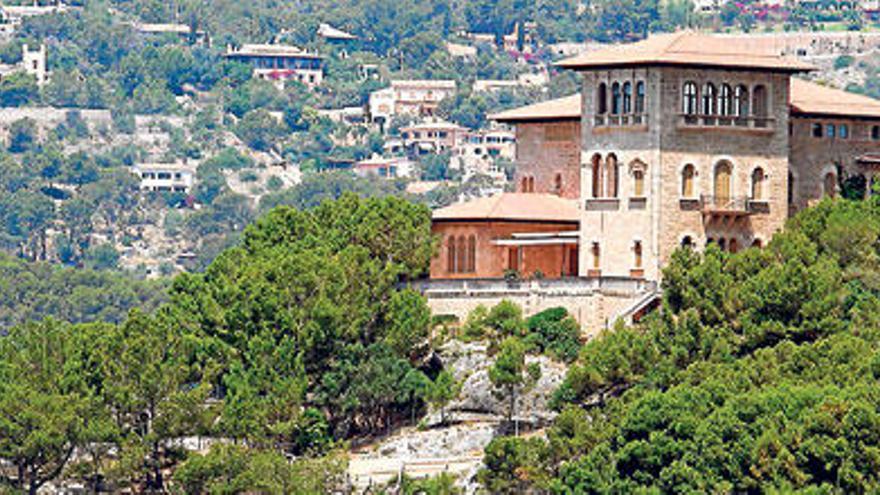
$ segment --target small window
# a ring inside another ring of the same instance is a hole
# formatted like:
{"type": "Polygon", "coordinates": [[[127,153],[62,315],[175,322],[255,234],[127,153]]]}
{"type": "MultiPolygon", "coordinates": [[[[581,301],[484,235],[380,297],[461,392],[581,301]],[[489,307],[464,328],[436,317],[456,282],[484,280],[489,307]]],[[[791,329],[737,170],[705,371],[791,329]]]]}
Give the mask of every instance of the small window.
{"type": "Polygon", "coordinates": [[[693,240],[691,236],[685,236],[681,241],[681,247],[689,250],[694,248],[694,244],[693,240]]]}
{"type": "Polygon", "coordinates": [[[600,257],[601,253],[600,250],[600,246],[598,242],[593,242],[591,252],[592,250],[593,264],[593,268],[597,270],[601,267],[600,257]]]}
{"type": "Polygon", "coordinates": [[[645,85],[644,81],[638,81],[636,84],[636,92],[635,109],[635,113],[640,114],[644,113],[645,109],[645,85]]]}
{"type": "Polygon", "coordinates": [[[693,115],[698,112],[698,92],[696,83],[689,81],[683,85],[682,94],[682,110],[684,114],[693,115]]]}
{"type": "Polygon", "coordinates": [[[611,114],[616,115],[620,114],[621,110],[621,88],[619,82],[614,82],[612,85],[612,91],[611,114]]]}
{"type": "Polygon", "coordinates": [[[812,126],[812,136],[815,138],[819,138],[823,137],[823,128],[821,123],[813,123],[812,126]]]}
{"type": "Polygon", "coordinates": [[[556,194],[561,194],[563,189],[563,180],[562,175],[557,173],[555,177],[554,184],[554,186],[556,194]]]}
{"type": "Polygon", "coordinates": [[[826,128],[826,137],[830,138],[834,138],[836,133],[836,126],[833,124],[827,124],[825,128],[826,128]]]}
{"type": "Polygon", "coordinates": [[[847,125],[845,124],[840,124],[838,127],[838,136],[842,139],[847,139],[849,136],[849,130],[847,125]]]}
{"type": "Polygon", "coordinates": [[[634,260],[634,265],[636,269],[642,268],[643,260],[642,244],[641,241],[635,241],[633,246],[634,260]]]}
{"type": "Polygon", "coordinates": [[[880,140],[880,126],[876,125],[873,125],[871,129],[871,138],[874,140],[880,140]]]}
{"type": "Polygon", "coordinates": [[[632,111],[632,87],[631,83],[627,81],[623,85],[623,101],[622,110],[624,114],[630,114],[632,111]]]}
{"type": "Polygon", "coordinates": [[[602,115],[607,113],[607,86],[604,82],[599,84],[596,95],[596,100],[597,114],[602,115]]]}

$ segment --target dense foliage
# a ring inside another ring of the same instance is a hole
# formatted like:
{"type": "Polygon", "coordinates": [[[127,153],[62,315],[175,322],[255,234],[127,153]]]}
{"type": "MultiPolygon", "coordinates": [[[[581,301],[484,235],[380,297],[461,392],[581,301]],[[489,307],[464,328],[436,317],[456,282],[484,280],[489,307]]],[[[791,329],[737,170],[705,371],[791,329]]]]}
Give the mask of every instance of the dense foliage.
{"type": "Polygon", "coordinates": [[[333,445],[350,437],[376,434],[422,415],[428,402],[442,409],[457,393],[460,385],[447,374],[430,370],[423,359],[429,354],[430,314],[423,298],[414,291],[397,289],[399,282],[423,273],[434,250],[427,208],[394,198],[361,199],[350,194],[303,212],[286,206],[274,209],[247,229],[239,246],[226,250],[203,274],[178,276],[173,282],[168,303],[150,313],[134,311],[121,323],[68,324],[51,320],[16,326],[0,342],[0,458],[16,468],[16,475],[0,478],[0,484],[33,491],[63,473],[67,479],[80,479],[91,487],[167,489],[166,471],[187,455],[177,439],[198,434],[242,441],[255,452],[219,447],[207,455],[192,457],[174,479],[180,486],[213,491],[217,482],[227,488],[290,492],[285,487],[323,486],[337,477],[340,463],[333,445]],[[290,467],[281,453],[303,459],[290,467]],[[72,461],[74,448],[89,453],[72,461]],[[273,478],[255,476],[271,469],[273,478]],[[225,474],[217,479],[217,465],[222,465],[225,474]]]}
{"type": "Polygon", "coordinates": [[[513,493],[529,489],[559,493],[726,492],[790,491],[811,488],[826,493],[868,492],[879,488],[880,402],[875,392],[880,371],[880,288],[877,284],[880,200],[827,201],[795,218],[765,249],[752,249],[733,255],[709,247],[703,255],[682,249],[664,272],[663,312],[635,328],[618,328],[586,344],[555,398],[562,412],[544,441],[499,439],[487,449],[487,469],[480,477],[493,492],[513,493]]]}
{"type": "Polygon", "coordinates": [[[13,326],[50,317],[74,323],[100,321],[118,323],[124,320],[131,309],[138,308],[149,311],[154,309],[166,299],[164,282],[143,281],[130,276],[106,272],[55,266],[45,263],[30,263],[0,254],[0,332],[13,326]]]}

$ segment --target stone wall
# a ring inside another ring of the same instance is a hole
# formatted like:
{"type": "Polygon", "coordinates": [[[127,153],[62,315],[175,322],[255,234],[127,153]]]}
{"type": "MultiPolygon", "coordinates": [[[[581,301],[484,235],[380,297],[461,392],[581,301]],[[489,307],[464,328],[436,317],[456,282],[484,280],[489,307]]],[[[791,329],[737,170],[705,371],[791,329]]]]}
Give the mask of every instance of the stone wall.
{"type": "Polygon", "coordinates": [[[569,199],[578,199],[580,194],[580,177],[579,173],[580,155],[579,137],[581,124],[576,120],[550,122],[522,123],[516,124],[516,160],[517,166],[515,178],[516,190],[520,192],[530,192],[556,194],[569,199]],[[523,178],[534,178],[534,191],[525,191],[523,187],[523,178]],[[561,190],[557,189],[557,174],[561,179],[561,190]]]}
{"type": "Polygon", "coordinates": [[[824,178],[827,173],[843,173],[844,177],[859,174],[864,175],[869,182],[872,176],[876,173],[873,167],[858,163],[856,159],[867,153],[880,153],[880,139],[875,139],[872,135],[872,128],[880,125],[880,120],[831,118],[819,116],[793,116],[791,124],[790,154],[792,193],[792,212],[800,211],[824,197],[824,178]],[[813,124],[822,125],[822,137],[813,137],[813,124]],[[827,125],[833,125],[835,129],[835,137],[827,137],[827,125]],[[841,126],[846,126],[849,136],[842,139],[839,135],[841,126]]]}
{"type": "Polygon", "coordinates": [[[454,315],[461,321],[465,320],[468,314],[479,306],[490,308],[505,300],[513,301],[522,308],[525,316],[530,316],[550,308],[563,307],[580,323],[584,337],[593,337],[609,326],[630,307],[645,297],[656,292],[656,284],[632,279],[591,279],[578,278],[558,280],[533,280],[509,283],[501,280],[430,281],[420,287],[434,315],[454,315]]]}

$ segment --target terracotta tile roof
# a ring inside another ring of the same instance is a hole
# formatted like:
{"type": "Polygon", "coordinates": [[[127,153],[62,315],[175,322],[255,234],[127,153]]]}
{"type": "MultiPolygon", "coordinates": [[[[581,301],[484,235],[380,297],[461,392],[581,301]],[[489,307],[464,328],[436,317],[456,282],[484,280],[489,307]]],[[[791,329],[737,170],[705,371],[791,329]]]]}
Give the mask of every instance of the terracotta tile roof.
{"type": "Polygon", "coordinates": [[[580,217],[576,201],[561,198],[555,195],[530,193],[504,193],[490,197],[481,198],[435,210],[432,219],[449,221],[456,220],[493,220],[571,222],[578,222],[580,217]]]}
{"type": "Polygon", "coordinates": [[[668,65],[703,66],[741,68],[758,68],[772,71],[791,72],[799,72],[813,70],[812,66],[796,59],[780,56],[771,44],[746,46],[721,36],[715,36],[688,31],[683,31],[676,33],[655,35],[636,43],[621,45],[587,53],[561,61],[556,65],[571,69],[583,69],[621,66],[668,65]]]}
{"type": "Polygon", "coordinates": [[[512,123],[530,121],[552,120],[567,119],[581,119],[582,100],[580,93],[565,97],[513,109],[490,115],[489,118],[500,122],[507,122],[512,123]]]}
{"type": "Polygon", "coordinates": [[[848,116],[852,117],[871,117],[880,118],[880,101],[869,97],[821,85],[792,77],[790,85],[790,101],[792,114],[848,116]]]}

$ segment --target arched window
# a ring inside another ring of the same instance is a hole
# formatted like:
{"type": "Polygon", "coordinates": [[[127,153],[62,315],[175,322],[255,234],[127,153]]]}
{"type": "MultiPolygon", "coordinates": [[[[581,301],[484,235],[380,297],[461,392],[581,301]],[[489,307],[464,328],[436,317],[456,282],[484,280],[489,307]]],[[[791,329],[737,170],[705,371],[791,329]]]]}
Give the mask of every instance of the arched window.
{"type": "Polygon", "coordinates": [[[749,113],[749,93],[748,88],[744,85],[738,85],[734,91],[734,114],[738,117],[746,117],[749,113]]]}
{"type": "Polygon", "coordinates": [[[719,238],[718,243],[720,250],[725,251],[727,248],[727,243],[725,238],[719,238]]]}
{"type": "Polygon", "coordinates": [[[632,113],[632,84],[628,81],[623,84],[623,97],[622,114],[628,114],[632,113]]]}
{"type": "Polygon", "coordinates": [[[871,139],[874,140],[880,140],[880,126],[876,125],[873,125],[871,129],[871,139]]]}
{"type": "Polygon", "coordinates": [[[645,109],[645,85],[644,81],[637,81],[636,86],[635,112],[635,113],[640,114],[644,113],[645,109]]]}
{"type": "Polygon", "coordinates": [[[607,92],[607,87],[606,83],[602,82],[598,86],[596,94],[596,104],[597,114],[602,115],[606,114],[608,109],[607,92]]]}
{"type": "Polygon", "coordinates": [[[456,251],[456,269],[457,273],[463,273],[467,271],[468,264],[467,255],[468,257],[467,248],[467,243],[466,239],[463,235],[458,237],[456,251]]]}
{"type": "Polygon", "coordinates": [[[456,264],[457,260],[456,247],[456,240],[454,236],[449,236],[447,239],[447,273],[456,273],[456,264]]]}
{"type": "Polygon", "coordinates": [[[642,268],[643,260],[642,244],[641,241],[635,241],[633,246],[634,260],[634,268],[638,269],[642,268]]]}
{"type": "Polygon", "coordinates": [[[707,83],[703,85],[702,94],[702,102],[701,113],[704,115],[714,115],[716,112],[716,87],[711,83],[707,83]]]}
{"type": "Polygon", "coordinates": [[[763,169],[760,167],[758,167],[753,170],[751,178],[751,200],[764,200],[764,189],[765,175],[763,169]]]}
{"type": "Polygon", "coordinates": [[[637,159],[630,164],[630,169],[633,179],[633,183],[632,196],[636,198],[641,198],[645,197],[645,184],[646,166],[642,161],[637,159]]]}
{"type": "Polygon", "coordinates": [[[761,239],[754,239],[754,241],[752,243],[751,247],[756,248],[760,248],[762,247],[762,243],[761,239]]]}
{"type": "Polygon", "coordinates": [[[682,198],[693,198],[695,195],[694,181],[695,175],[695,167],[691,164],[687,164],[682,171],[681,194],[682,198]]]}
{"type": "Polygon", "coordinates": [[[732,165],[726,161],[721,161],[715,166],[714,187],[714,193],[716,204],[727,203],[732,196],[732,186],[731,182],[732,178],[732,165]]]}
{"type": "Polygon", "coordinates": [[[606,157],[605,164],[605,184],[606,188],[605,193],[605,197],[614,198],[618,198],[619,169],[616,156],[614,154],[610,154],[606,157]]]}
{"type": "Polygon", "coordinates": [[[528,192],[533,193],[535,192],[535,178],[531,175],[528,179],[528,192]]]}
{"type": "Polygon", "coordinates": [[[837,178],[835,172],[828,172],[825,176],[823,182],[823,191],[824,195],[832,198],[836,196],[837,188],[837,178]]]}
{"type": "Polygon", "coordinates": [[[613,115],[619,115],[621,112],[621,90],[620,85],[617,81],[612,84],[612,90],[611,113],[613,115]]]}
{"type": "Polygon", "coordinates": [[[759,85],[754,87],[752,98],[752,111],[754,116],[758,118],[763,118],[767,117],[768,111],[767,92],[766,87],[762,85],[759,85]]]}
{"type": "Polygon", "coordinates": [[[690,81],[685,83],[684,83],[682,91],[682,113],[689,115],[695,115],[698,111],[698,92],[696,83],[690,81]]]}
{"type": "Polygon", "coordinates": [[[563,185],[563,179],[561,174],[557,173],[555,177],[554,184],[554,186],[556,194],[560,194],[562,193],[563,185]]]}
{"type": "Polygon", "coordinates": [[[474,273],[476,270],[476,239],[475,235],[470,235],[468,239],[467,254],[467,264],[466,271],[469,273],[474,273]]]}
{"type": "Polygon", "coordinates": [[[691,236],[686,236],[682,238],[681,243],[681,247],[687,249],[693,249],[694,245],[694,244],[693,240],[691,236]]]}
{"type": "Polygon", "coordinates": [[[736,253],[738,250],[738,243],[736,239],[735,238],[731,238],[728,245],[728,251],[731,253],[736,253]]]}
{"type": "Polygon", "coordinates": [[[520,192],[524,193],[528,192],[528,177],[523,177],[521,180],[521,185],[520,192]]]}
{"type": "Polygon", "coordinates": [[[719,114],[723,116],[729,116],[733,114],[734,101],[733,98],[733,92],[731,86],[727,84],[721,84],[717,106],[719,114]]]}
{"type": "Polygon", "coordinates": [[[644,170],[638,169],[633,171],[633,193],[634,197],[641,198],[645,196],[644,191],[644,170]]]}
{"type": "Polygon", "coordinates": [[[601,164],[601,156],[598,154],[594,154],[591,160],[592,174],[592,198],[598,198],[602,197],[603,187],[601,164]]]}

